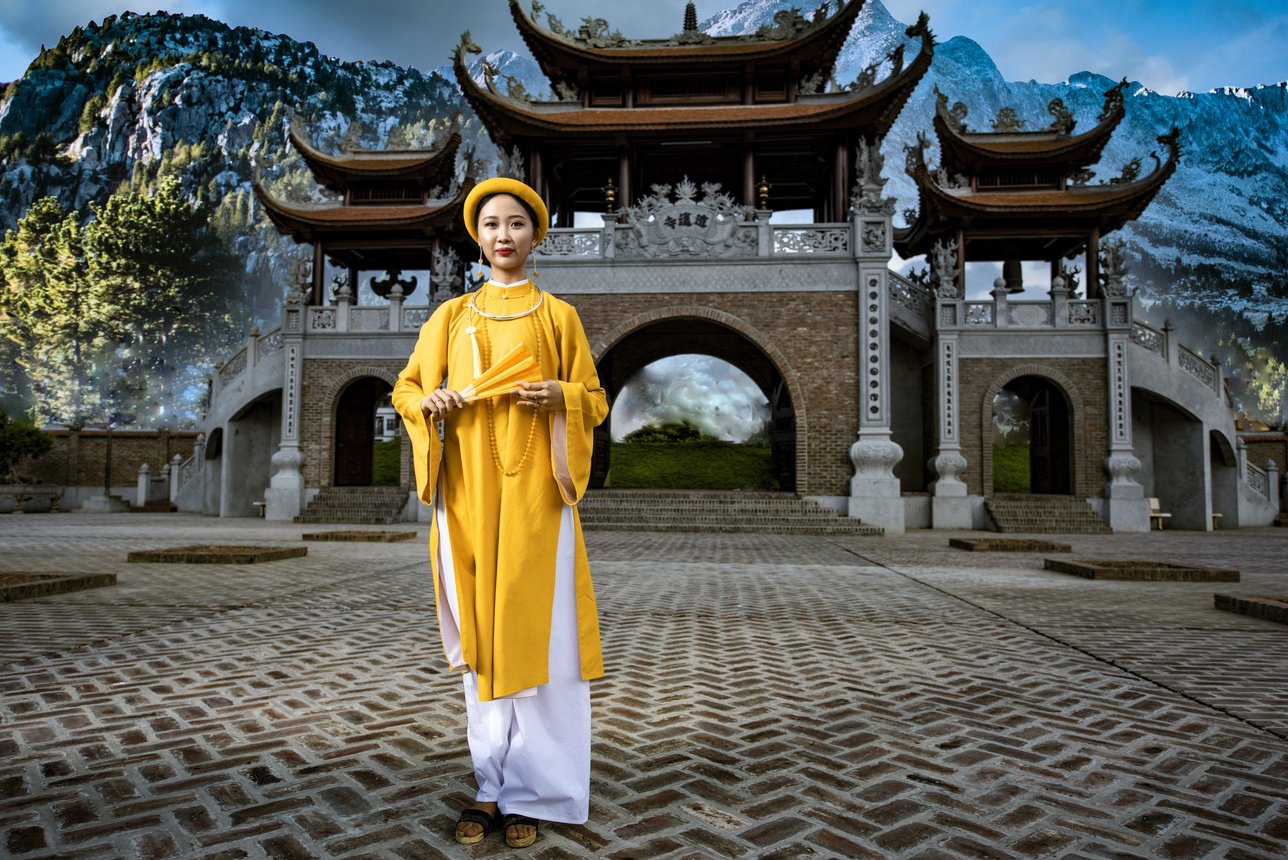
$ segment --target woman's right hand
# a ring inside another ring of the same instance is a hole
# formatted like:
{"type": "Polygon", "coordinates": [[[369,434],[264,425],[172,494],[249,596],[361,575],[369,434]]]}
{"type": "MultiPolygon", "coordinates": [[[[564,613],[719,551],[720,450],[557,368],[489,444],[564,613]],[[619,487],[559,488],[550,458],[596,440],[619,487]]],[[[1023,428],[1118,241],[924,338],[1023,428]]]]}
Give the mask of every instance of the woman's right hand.
{"type": "Polygon", "coordinates": [[[429,393],[421,402],[421,409],[426,418],[436,421],[441,421],[450,413],[462,408],[466,405],[464,398],[459,392],[452,390],[439,388],[429,393]]]}

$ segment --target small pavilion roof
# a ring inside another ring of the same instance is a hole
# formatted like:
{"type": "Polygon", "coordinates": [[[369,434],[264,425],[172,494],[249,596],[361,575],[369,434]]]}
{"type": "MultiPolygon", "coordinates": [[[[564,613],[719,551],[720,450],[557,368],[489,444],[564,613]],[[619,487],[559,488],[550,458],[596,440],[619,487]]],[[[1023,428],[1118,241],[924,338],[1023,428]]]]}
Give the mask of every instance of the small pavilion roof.
{"type": "Polygon", "coordinates": [[[314,145],[302,120],[297,116],[292,119],[289,132],[290,142],[300,154],[319,183],[339,193],[356,184],[401,182],[424,188],[436,186],[446,187],[451,183],[455,170],[455,157],[462,140],[458,127],[438,146],[431,150],[357,150],[339,155],[331,155],[318,150],[314,145]]]}
{"type": "Polygon", "coordinates": [[[920,206],[916,222],[907,229],[896,230],[895,245],[904,258],[928,252],[937,237],[963,225],[968,232],[1018,228],[1031,232],[1046,229],[1056,233],[1097,228],[1102,235],[1117,229],[1139,216],[1174,172],[1179,162],[1179,131],[1174,128],[1156,140],[1168,149],[1166,162],[1151,152],[1157,166],[1149,174],[1133,181],[1107,184],[1074,186],[1062,190],[1004,191],[977,192],[942,187],[922,160],[908,171],[917,182],[920,206]]]}
{"type": "Polygon", "coordinates": [[[802,76],[822,72],[825,78],[832,73],[836,57],[863,5],[864,0],[836,0],[837,12],[820,21],[810,21],[794,35],[772,38],[749,35],[710,37],[698,33],[698,41],[685,41],[678,36],[671,39],[630,40],[616,38],[621,34],[591,33],[557,33],[540,25],[523,8],[520,0],[509,0],[511,14],[528,48],[552,84],[564,83],[575,87],[585,82],[584,76],[590,68],[619,75],[625,70],[649,66],[656,68],[681,65],[686,69],[711,63],[783,61],[797,63],[802,76]]]}
{"type": "Polygon", "coordinates": [[[1049,128],[1030,131],[1015,130],[983,132],[969,131],[965,125],[966,107],[959,102],[949,109],[947,97],[936,89],[937,101],[933,124],[940,146],[941,164],[953,173],[977,175],[987,167],[1059,166],[1070,172],[1097,162],[1114,131],[1126,114],[1122,92],[1126,85],[1125,81],[1105,92],[1105,104],[1096,126],[1080,135],[1072,135],[1073,120],[1060,99],[1053,99],[1047,109],[1056,119],[1049,128]]]}
{"type": "Polygon", "coordinates": [[[439,236],[455,239],[458,232],[462,234],[461,213],[465,198],[474,185],[473,180],[466,180],[451,199],[434,202],[430,205],[345,205],[338,203],[291,203],[275,198],[257,178],[253,184],[256,196],[279,231],[300,243],[331,240],[340,241],[358,234],[380,234],[382,239],[397,240],[421,239],[439,236]]]}

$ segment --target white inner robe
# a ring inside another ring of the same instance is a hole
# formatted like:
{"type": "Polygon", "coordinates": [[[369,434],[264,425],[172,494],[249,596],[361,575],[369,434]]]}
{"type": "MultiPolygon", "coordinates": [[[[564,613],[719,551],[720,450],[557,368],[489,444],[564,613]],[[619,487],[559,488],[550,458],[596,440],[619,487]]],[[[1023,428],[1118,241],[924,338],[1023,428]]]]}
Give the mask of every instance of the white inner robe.
{"type": "MultiPolygon", "coordinates": [[[[575,590],[575,536],[572,506],[563,506],[556,555],[556,571],[551,630],[548,683],[484,703],[478,699],[476,674],[466,669],[463,679],[468,721],[468,738],[478,787],[477,802],[497,802],[502,813],[516,813],[547,821],[580,824],[588,819],[591,727],[590,684],[581,677],[575,590]]],[[[449,531],[440,487],[435,508],[439,553],[439,624],[448,661],[457,668],[463,663],[457,619],[459,614],[449,531]]]]}

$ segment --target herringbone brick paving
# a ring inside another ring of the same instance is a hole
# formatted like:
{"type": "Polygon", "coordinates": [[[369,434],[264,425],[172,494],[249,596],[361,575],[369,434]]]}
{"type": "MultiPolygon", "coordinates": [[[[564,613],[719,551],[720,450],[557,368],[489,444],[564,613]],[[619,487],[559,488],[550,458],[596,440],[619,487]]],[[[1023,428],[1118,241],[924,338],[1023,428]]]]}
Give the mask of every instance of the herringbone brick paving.
{"type": "MultiPolygon", "coordinates": [[[[1040,556],[972,554],[949,549],[943,532],[894,539],[603,533],[587,534],[602,616],[608,677],[595,683],[595,760],[591,821],[584,827],[547,826],[530,857],[1281,857],[1288,853],[1288,728],[1283,723],[1288,637],[1281,626],[1212,609],[1211,584],[1091,582],[1039,571],[1040,556]]],[[[115,518],[78,515],[0,519],[0,570],[111,570],[121,577],[116,587],[0,607],[0,852],[17,857],[476,857],[511,854],[497,837],[465,850],[449,839],[455,812],[473,792],[458,680],[443,671],[427,586],[426,543],[310,545],[309,557],[246,567],[124,564],[127,550],[195,543],[295,544],[301,527],[250,520],[221,521],[170,514],[115,518]]],[[[1164,557],[1219,562],[1244,571],[1237,592],[1284,592],[1284,532],[1072,537],[1075,557],[1164,557]]]]}

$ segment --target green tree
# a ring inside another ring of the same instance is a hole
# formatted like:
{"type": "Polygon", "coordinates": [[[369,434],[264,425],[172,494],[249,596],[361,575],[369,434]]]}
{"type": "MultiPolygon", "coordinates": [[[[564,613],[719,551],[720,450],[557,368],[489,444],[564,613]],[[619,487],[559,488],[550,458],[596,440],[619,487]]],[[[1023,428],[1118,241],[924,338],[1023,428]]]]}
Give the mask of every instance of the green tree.
{"type": "Polygon", "coordinates": [[[82,231],[74,213],[64,210],[54,198],[43,198],[32,205],[14,230],[7,233],[0,247],[0,276],[4,282],[0,295],[0,332],[9,347],[9,359],[21,370],[34,401],[32,413],[37,422],[55,421],[77,426],[100,417],[112,341],[105,298],[101,286],[86,277],[82,231]]]}
{"type": "Polygon", "coordinates": [[[237,335],[233,321],[241,318],[236,297],[238,264],[208,227],[208,212],[185,197],[177,177],[161,179],[154,194],[118,191],[102,207],[93,207],[95,217],[85,228],[85,251],[88,276],[103,293],[110,308],[118,365],[126,381],[116,398],[122,409],[146,415],[145,423],[168,424],[192,412],[214,357],[226,351],[237,335]]]}

